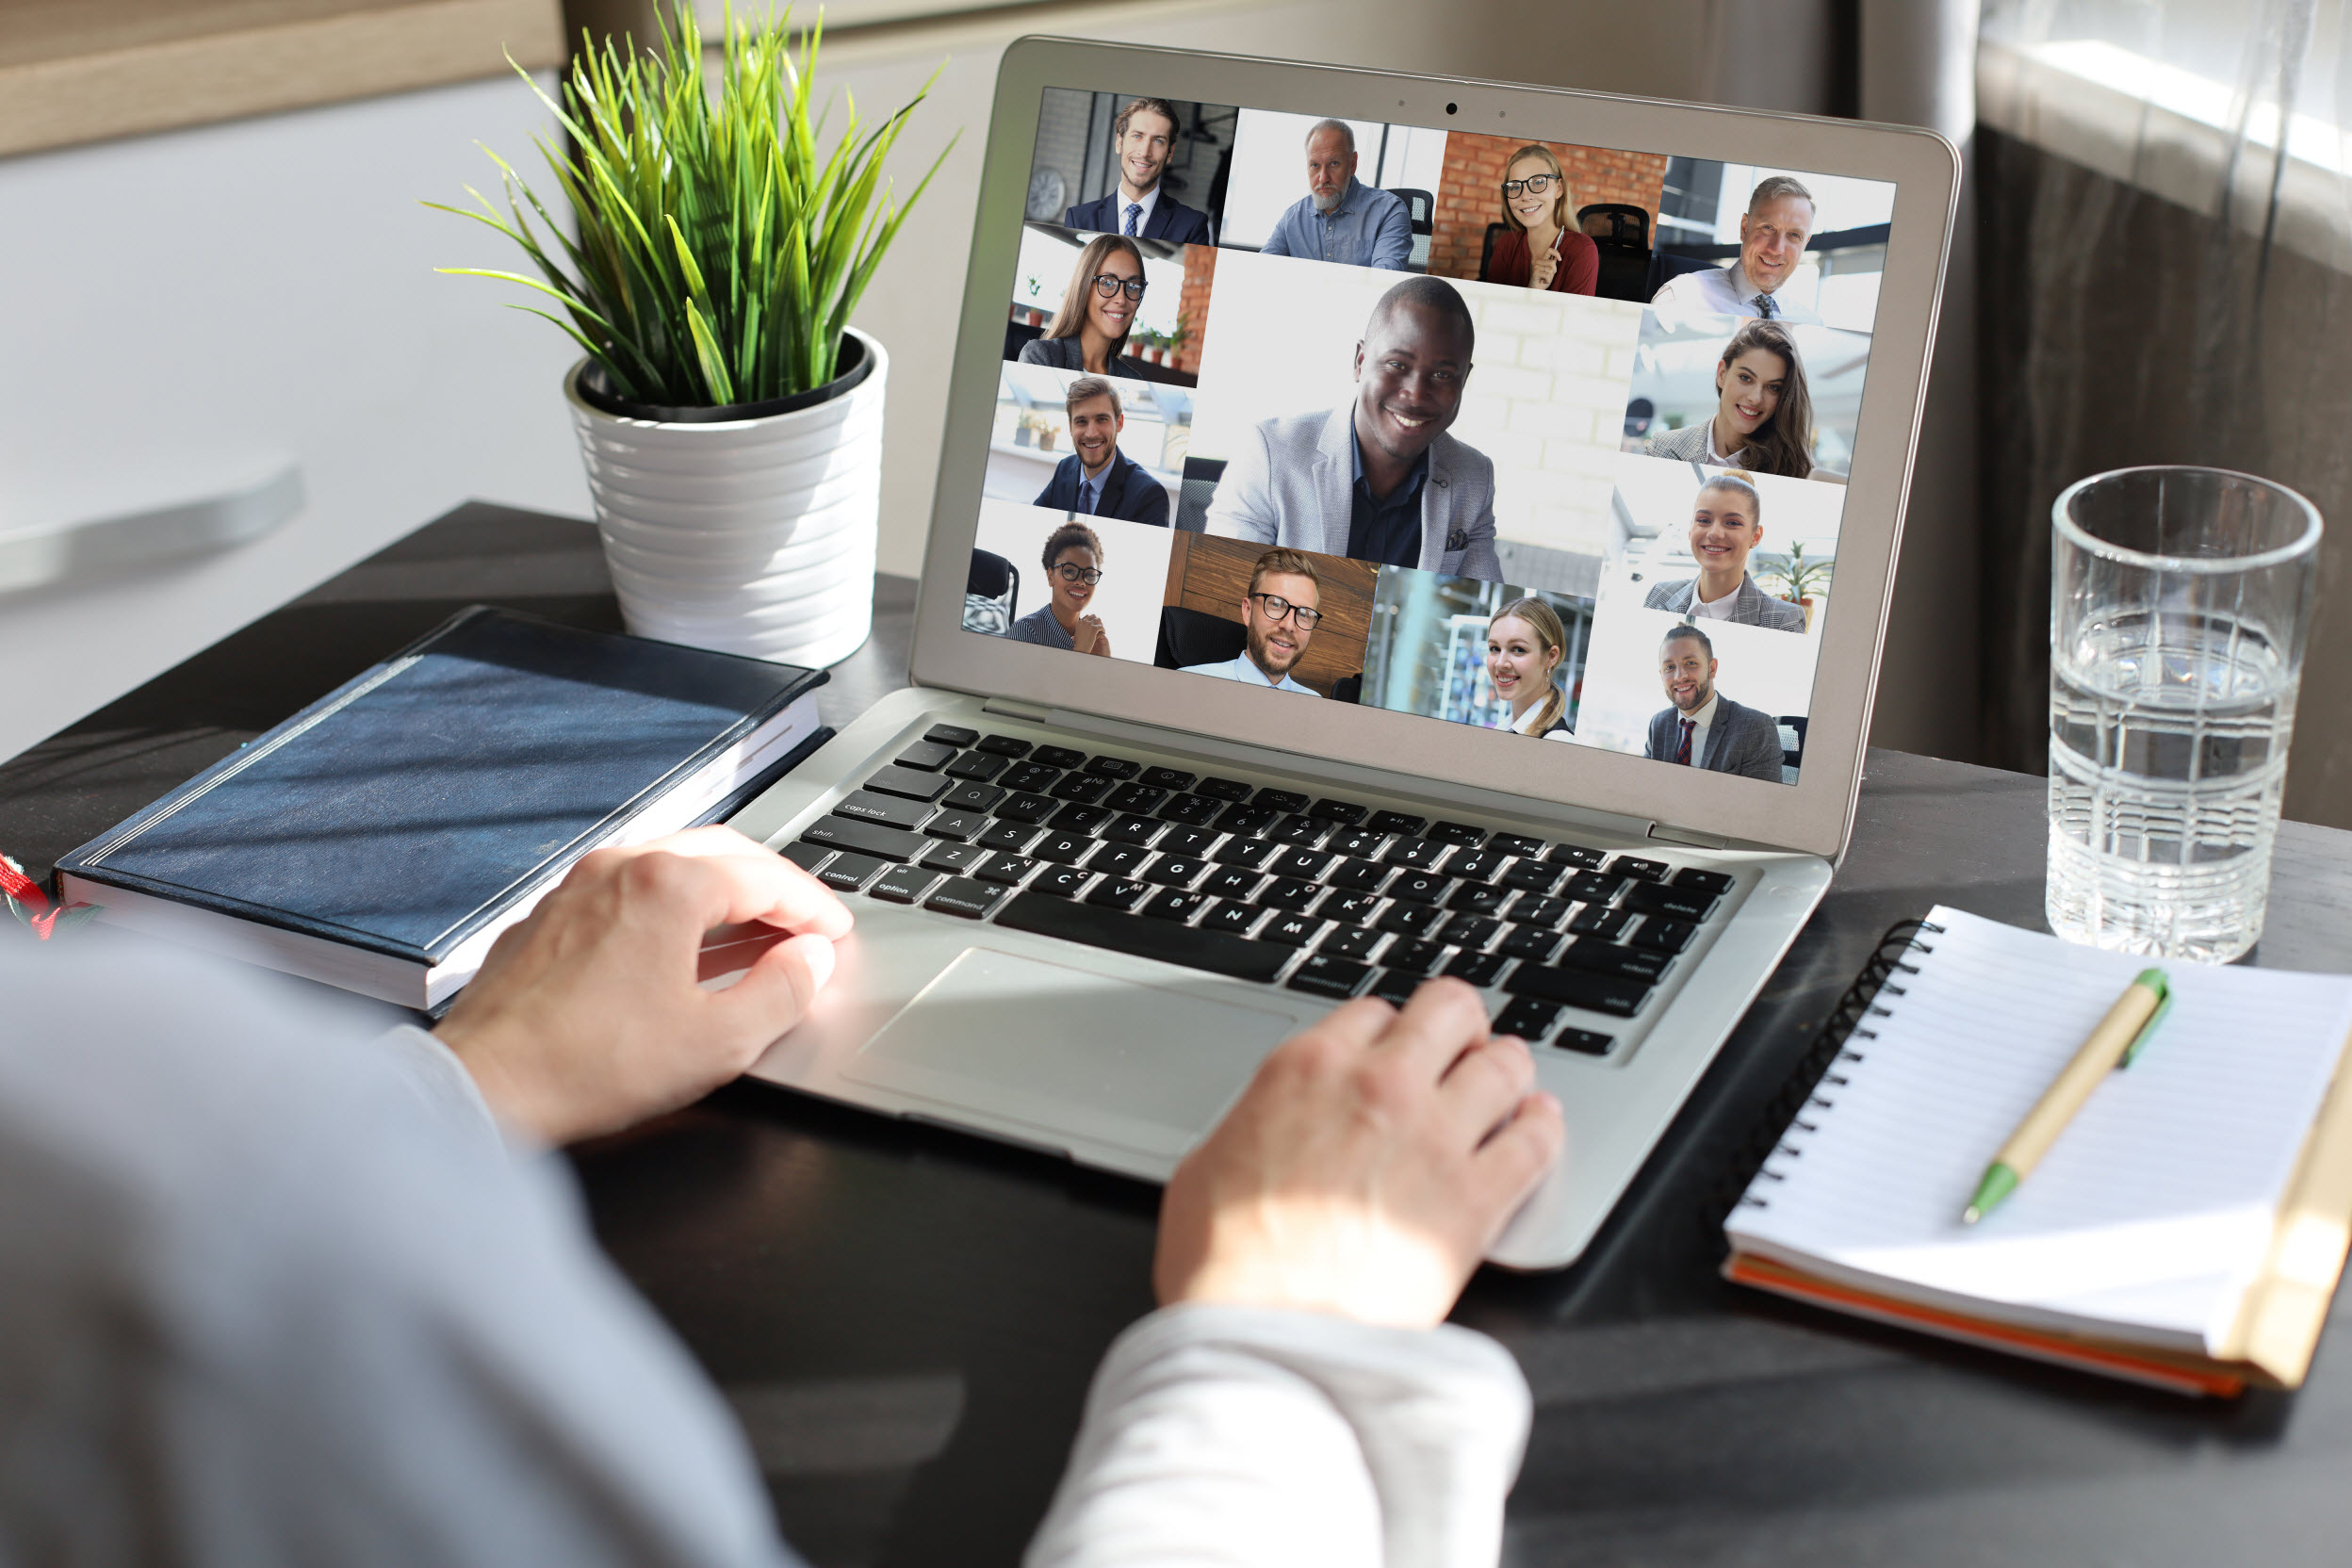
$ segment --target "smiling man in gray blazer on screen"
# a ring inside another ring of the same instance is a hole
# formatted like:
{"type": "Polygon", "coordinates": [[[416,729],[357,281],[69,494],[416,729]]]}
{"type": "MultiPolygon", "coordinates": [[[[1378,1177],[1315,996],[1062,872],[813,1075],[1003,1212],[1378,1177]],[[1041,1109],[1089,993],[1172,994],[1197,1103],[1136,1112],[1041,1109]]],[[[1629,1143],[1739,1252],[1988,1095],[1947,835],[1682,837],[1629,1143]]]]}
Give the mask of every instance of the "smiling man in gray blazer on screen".
{"type": "Polygon", "coordinates": [[[1709,637],[1692,624],[1674,627],[1660,644],[1660,675],[1671,707],[1652,716],[1645,753],[1649,759],[1782,783],[1784,754],[1777,726],[1771,716],[1720,694],[1714,683],[1718,664],[1709,637]]]}
{"type": "Polygon", "coordinates": [[[1223,472],[1206,514],[1206,531],[1270,545],[1489,580],[1502,578],[1494,545],[1494,466],[1488,456],[1446,433],[1459,411],[1475,343],[1475,322],[1459,291],[1443,279],[1414,275],[1392,287],[1377,303],[1355,352],[1356,399],[1349,407],[1270,418],[1254,425],[1223,472]]]}

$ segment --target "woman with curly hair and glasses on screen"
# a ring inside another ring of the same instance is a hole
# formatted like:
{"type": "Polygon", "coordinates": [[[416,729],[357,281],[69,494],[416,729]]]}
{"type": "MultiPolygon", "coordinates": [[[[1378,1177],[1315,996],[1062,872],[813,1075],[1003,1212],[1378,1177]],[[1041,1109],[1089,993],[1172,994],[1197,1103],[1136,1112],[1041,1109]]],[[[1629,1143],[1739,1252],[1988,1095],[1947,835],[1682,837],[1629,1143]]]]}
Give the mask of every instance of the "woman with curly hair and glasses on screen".
{"type": "Polygon", "coordinates": [[[1046,604],[1014,621],[1005,634],[1015,641],[1106,657],[1110,655],[1109,640],[1100,616],[1086,612],[1102,575],[1102,545],[1095,531],[1081,523],[1066,522],[1049,533],[1041,555],[1051,597],[1046,604]]]}
{"type": "Polygon", "coordinates": [[[1712,418],[1649,439],[1646,455],[1800,479],[1813,476],[1814,418],[1804,367],[1788,328],[1758,318],[1743,322],[1723,349],[1714,377],[1719,400],[1712,418]]]}
{"type": "Polygon", "coordinates": [[[1160,379],[1143,362],[1123,353],[1148,286],[1141,251],[1134,240],[1116,234],[1096,235],[1082,250],[1061,304],[1041,337],[1021,346],[1019,362],[1133,379],[1160,379]]]}

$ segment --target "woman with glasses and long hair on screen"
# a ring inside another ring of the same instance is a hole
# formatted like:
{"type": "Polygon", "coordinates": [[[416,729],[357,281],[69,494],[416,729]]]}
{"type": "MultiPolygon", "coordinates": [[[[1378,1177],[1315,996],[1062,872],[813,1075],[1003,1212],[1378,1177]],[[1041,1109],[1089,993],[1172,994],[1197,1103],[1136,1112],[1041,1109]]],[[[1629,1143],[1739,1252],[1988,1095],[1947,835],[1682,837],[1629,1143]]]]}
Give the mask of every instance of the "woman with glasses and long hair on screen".
{"type": "Polygon", "coordinates": [[[1561,167],[1553,152],[1540,144],[1527,144],[1511,155],[1500,186],[1504,232],[1498,235],[1481,278],[1488,282],[1543,291],[1592,295],[1597,290],[1600,253],[1594,241],[1575,227],[1576,203],[1561,167]]]}
{"type": "Polygon", "coordinates": [[[1491,618],[1487,636],[1486,669],[1490,685],[1511,707],[1510,728],[1520,734],[1538,737],[1571,733],[1565,695],[1559,682],[1568,645],[1566,630],[1555,610],[1532,596],[1507,604],[1491,618]]]}
{"type": "Polygon", "coordinates": [[[1714,376],[1719,402],[1712,417],[1649,439],[1646,455],[1798,479],[1813,476],[1814,418],[1803,364],[1789,330],[1777,322],[1751,318],[1740,325],[1723,349],[1714,376]]]}
{"type": "Polygon", "coordinates": [[[1101,539],[1090,527],[1072,521],[1057,526],[1047,537],[1041,556],[1050,596],[1048,603],[1014,621],[1005,634],[1015,641],[1106,657],[1110,655],[1109,640],[1100,616],[1086,612],[1101,576],[1103,552],[1101,539]]]}
{"type": "Polygon", "coordinates": [[[1127,339],[1148,286],[1141,252],[1132,238],[1107,233],[1096,236],[1082,249],[1060,306],[1041,337],[1021,346],[1019,362],[1132,379],[1158,379],[1143,361],[1124,355],[1127,339]]]}

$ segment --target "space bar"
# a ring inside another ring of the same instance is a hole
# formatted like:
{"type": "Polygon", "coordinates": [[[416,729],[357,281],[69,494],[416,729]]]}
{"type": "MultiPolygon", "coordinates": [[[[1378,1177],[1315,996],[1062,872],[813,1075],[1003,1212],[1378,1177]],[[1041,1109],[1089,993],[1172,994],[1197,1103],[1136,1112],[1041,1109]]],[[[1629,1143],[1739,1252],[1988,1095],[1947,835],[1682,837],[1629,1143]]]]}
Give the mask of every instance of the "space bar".
{"type": "Polygon", "coordinates": [[[1255,941],[1221,932],[1194,929],[1165,921],[1088,906],[1034,891],[1018,892],[997,915],[995,923],[1008,928],[1261,982],[1272,982],[1293,950],[1276,943],[1255,941]]]}

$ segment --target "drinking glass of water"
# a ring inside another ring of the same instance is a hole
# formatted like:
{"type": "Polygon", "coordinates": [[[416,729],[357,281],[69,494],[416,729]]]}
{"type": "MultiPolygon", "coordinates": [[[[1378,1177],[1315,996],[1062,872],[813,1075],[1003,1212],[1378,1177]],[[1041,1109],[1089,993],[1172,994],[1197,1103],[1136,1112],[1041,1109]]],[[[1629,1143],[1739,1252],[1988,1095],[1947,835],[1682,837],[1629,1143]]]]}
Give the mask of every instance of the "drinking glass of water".
{"type": "Polygon", "coordinates": [[[2058,936],[2099,948],[2201,962],[2228,962],[2260,939],[2314,581],[2321,516],[2301,495],[2258,478],[2213,468],[2146,467],[2097,475],[2071,485],[2054,504],[2047,917],[2058,936]]]}

